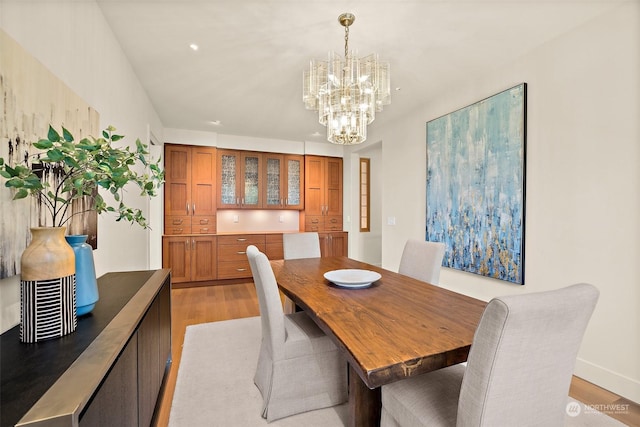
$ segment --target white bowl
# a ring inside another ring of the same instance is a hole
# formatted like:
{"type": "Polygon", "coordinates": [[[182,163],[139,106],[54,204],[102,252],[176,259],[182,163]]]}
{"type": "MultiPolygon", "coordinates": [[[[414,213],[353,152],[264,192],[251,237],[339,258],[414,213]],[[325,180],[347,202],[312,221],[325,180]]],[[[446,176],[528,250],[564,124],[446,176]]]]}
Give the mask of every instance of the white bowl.
{"type": "Polygon", "coordinates": [[[381,278],[380,274],[374,271],[357,269],[342,269],[326,272],[324,275],[325,279],[338,286],[348,288],[365,288],[371,286],[373,283],[381,278]]]}

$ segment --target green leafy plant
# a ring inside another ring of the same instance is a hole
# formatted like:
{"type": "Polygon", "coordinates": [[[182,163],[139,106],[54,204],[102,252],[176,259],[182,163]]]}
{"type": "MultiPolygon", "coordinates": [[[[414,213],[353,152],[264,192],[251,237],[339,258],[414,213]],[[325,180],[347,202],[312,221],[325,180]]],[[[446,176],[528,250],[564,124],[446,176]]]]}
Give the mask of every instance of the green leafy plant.
{"type": "Polygon", "coordinates": [[[27,162],[11,166],[0,156],[0,176],[7,179],[5,186],[15,190],[14,199],[23,199],[30,195],[38,199],[51,215],[54,226],[62,226],[75,215],[94,210],[99,214],[105,212],[115,212],[118,216],[116,221],[124,220],[148,228],[148,224],[141,210],[128,207],[124,202],[125,186],[130,183],[135,183],[141,190],[140,196],[154,197],[164,181],[164,172],[160,166],[160,159],[152,160],[146,146],[137,139],[135,151],[128,148],[114,148],[111,143],[121,140],[123,136],[112,133],[117,129],[111,126],[104,130],[101,138],[89,137],[76,142],[72,134],[63,127],[61,136],[51,125],[46,139],[42,139],[32,145],[40,152],[30,155],[31,167],[27,162]],[[84,197],[88,202],[86,210],[67,215],[73,201],[84,197]],[[107,202],[98,192],[99,188],[109,191],[116,203],[107,202]],[[46,171],[53,173],[57,178],[54,186],[49,183],[46,171]]]}

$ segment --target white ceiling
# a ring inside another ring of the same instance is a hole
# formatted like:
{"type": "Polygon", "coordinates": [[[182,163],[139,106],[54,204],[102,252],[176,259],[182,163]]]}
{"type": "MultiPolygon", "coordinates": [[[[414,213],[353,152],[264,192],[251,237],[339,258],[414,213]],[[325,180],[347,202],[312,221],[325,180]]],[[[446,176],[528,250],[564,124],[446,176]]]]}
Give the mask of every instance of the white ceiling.
{"type": "Polygon", "coordinates": [[[336,18],[343,12],[355,13],[356,19],[350,30],[349,47],[363,56],[374,52],[391,64],[392,94],[392,103],[376,116],[375,127],[429,102],[429,97],[456,83],[490,71],[603,13],[626,0],[363,0],[357,1],[305,0],[96,0],[149,96],[165,127],[290,140],[325,141],[325,128],[317,123],[317,112],[305,110],[302,100],[302,73],[311,58],[325,58],[329,49],[342,54],[344,50],[344,30],[336,18]],[[200,45],[197,53],[188,48],[192,42],[200,45]],[[221,125],[211,124],[218,119],[221,125]]]}

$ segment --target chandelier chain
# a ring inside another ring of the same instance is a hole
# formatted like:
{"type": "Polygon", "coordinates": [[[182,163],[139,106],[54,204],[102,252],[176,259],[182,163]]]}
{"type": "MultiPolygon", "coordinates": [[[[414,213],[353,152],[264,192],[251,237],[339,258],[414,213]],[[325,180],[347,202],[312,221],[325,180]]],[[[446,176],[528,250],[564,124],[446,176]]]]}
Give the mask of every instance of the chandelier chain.
{"type": "Polygon", "coordinates": [[[344,54],[345,60],[348,56],[348,46],[349,30],[349,26],[345,26],[345,50],[344,54]]]}

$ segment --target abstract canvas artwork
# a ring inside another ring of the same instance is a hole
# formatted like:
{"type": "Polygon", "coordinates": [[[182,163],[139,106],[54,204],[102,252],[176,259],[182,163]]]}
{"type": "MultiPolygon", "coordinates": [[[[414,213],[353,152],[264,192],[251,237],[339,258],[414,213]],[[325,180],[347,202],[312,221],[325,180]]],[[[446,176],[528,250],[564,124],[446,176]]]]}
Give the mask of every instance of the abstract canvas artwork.
{"type": "Polygon", "coordinates": [[[524,283],[525,168],[526,149],[526,82],[427,123],[426,240],[443,242],[446,246],[443,266],[523,285],[524,283]]]}
{"type": "MultiPolygon", "coordinates": [[[[0,29],[0,90],[5,108],[0,116],[0,156],[11,165],[25,162],[33,153],[31,144],[46,136],[50,124],[60,131],[63,125],[78,139],[90,135],[99,135],[99,114],[59,79],[4,32],[0,29]]],[[[31,240],[30,227],[47,226],[50,219],[44,207],[32,198],[12,201],[13,192],[4,186],[4,180],[0,180],[0,242],[0,279],[20,274],[20,256],[31,240]]],[[[89,234],[88,242],[95,248],[97,244],[97,215],[95,210],[75,217],[67,224],[70,234],[89,234]]],[[[72,207],[76,213],[85,210],[81,200],[72,207]]],[[[54,185],[57,178],[56,173],[50,173],[49,182],[54,185]]]]}

